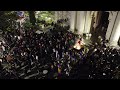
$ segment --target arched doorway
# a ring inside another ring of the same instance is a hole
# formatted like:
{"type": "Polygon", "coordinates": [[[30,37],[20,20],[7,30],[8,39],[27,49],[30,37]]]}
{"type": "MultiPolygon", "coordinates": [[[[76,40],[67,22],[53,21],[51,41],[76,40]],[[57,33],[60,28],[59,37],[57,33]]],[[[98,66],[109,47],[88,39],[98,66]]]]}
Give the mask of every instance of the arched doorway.
{"type": "Polygon", "coordinates": [[[101,17],[99,25],[98,24],[99,30],[98,29],[99,36],[101,36],[104,40],[105,38],[105,37],[107,30],[109,22],[108,17],[109,19],[109,12],[102,11],[104,12],[101,13],[101,17]]]}
{"type": "Polygon", "coordinates": [[[95,17],[93,16],[91,27],[92,41],[96,42],[97,41],[99,36],[101,36],[102,39],[105,39],[107,30],[109,23],[109,19],[108,21],[109,17],[109,12],[103,11],[98,11],[96,16],[95,17]]]}

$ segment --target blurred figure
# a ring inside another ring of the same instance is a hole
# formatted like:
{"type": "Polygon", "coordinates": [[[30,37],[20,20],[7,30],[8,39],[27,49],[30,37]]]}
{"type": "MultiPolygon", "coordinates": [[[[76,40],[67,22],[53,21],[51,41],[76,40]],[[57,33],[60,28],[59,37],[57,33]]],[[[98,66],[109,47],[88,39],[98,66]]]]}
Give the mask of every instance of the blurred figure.
{"type": "Polygon", "coordinates": [[[79,50],[83,47],[85,43],[84,43],[82,38],[79,39],[78,38],[74,46],[72,47],[74,48],[78,50],[79,50]]]}

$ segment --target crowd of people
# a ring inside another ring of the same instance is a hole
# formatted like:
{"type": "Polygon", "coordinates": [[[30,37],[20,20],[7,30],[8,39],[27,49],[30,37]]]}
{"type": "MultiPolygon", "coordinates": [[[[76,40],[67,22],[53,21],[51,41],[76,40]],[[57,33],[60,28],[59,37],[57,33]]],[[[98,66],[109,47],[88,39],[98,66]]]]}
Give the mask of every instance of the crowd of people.
{"type": "Polygon", "coordinates": [[[1,48],[3,45],[5,49],[3,52],[3,57],[1,58],[0,69],[0,78],[3,79],[119,79],[119,70],[120,60],[119,62],[120,54],[120,50],[109,46],[107,41],[102,41],[99,43],[92,44],[87,46],[88,45],[86,45],[79,50],[78,50],[74,48],[73,47],[78,37],[81,41],[81,37],[69,31],[69,25],[67,26],[62,26],[59,24],[63,22],[61,21],[67,21],[65,20],[60,20],[56,23],[52,23],[53,28],[49,30],[49,32],[38,34],[33,30],[25,31],[25,32],[22,36],[19,32],[19,30],[15,30],[14,32],[5,32],[3,35],[5,42],[1,42],[1,48]]]}
{"type": "Polygon", "coordinates": [[[108,45],[107,44],[108,41],[104,41],[106,42],[102,42],[99,44],[95,44],[93,50],[92,47],[90,51],[89,49],[89,52],[87,56],[87,57],[86,61],[88,59],[89,62],[87,62],[91,65],[89,67],[90,73],[89,78],[98,79],[119,79],[119,69],[120,61],[119,63],[120,53],[120,49],[114,48],[116,47],[111,47],[108,45]]]}

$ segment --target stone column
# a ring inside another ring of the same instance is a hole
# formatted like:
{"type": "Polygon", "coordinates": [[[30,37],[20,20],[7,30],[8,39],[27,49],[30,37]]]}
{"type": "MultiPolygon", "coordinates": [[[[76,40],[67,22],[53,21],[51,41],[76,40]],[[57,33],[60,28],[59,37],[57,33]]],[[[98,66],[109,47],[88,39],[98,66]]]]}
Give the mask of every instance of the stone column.
{"type": "Polygon", "coordinates": [[[76,19],[76,11],[71,11],[71,15],[70,22],[70,29],[73,33],[75,29],[76,19]]]}
{"type": "Polygon", "coordinates": [[[78,34],[83,34],[85,22],[85,15],[86,17],[85,12],[87,11],[77,11],[77,18],[76,29],[78,30],[78,34]]]}
{"type": "Polygon", "coordinates": [[[91,12],[93,11],[87,11],[85,22],[85,28],[84,33],[89,33],[90,31],[92,18],[91,12]]]}
{"type": "Polygon", "coordinates": [[[58,11],[55,11],[55,22],[57,22],[58,18],[58,11]]]}
{"type": "Polygon", "coordinates": [[[120,12],[118,10],[117,15],[117,16],[115,20],[115,24],[114,24],[112,33],[110,39],[110,45],[113,46],[117,46],[118,45],[118,41],[120,36],[120,12]]]}
{"type": "Polygon", "coordinates": [[[97,21],[98,17],[97,19],[98,13],[98,11],[96,11],[94,12],[95,22],[93,27],[96,28],[97,26],[97,21]]]}
{"type": "Polygon", "coordinates": [[[109,40],[110,38],[111,32],[112,32],[115,21],[115,19],[117,16],[117,11],[115,12],[116,11],[113,11],[109,12],[109,23],[108,28],[106,34],[106,39],[109,40]]]}

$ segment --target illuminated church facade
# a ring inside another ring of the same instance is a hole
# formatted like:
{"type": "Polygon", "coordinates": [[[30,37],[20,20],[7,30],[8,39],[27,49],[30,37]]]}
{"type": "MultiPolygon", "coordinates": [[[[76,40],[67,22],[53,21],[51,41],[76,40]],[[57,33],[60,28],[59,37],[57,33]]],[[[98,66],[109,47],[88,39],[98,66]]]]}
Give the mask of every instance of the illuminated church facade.
{"type": "Polygon", "coordinates": [[[99,36],[101,36],[105,38],[107,40],[109,40],[110,45],[113,46],[117,46],[120,39],[120,12],[118,11],[55,11],[55,21],[59,20],[57,19],[61,19],[64,18],[62,19],[68,18],[69,20],[70,29],[71,31],[82,35],[88,33],[88,34],[91,33],[95,33],[99,36]]]}

